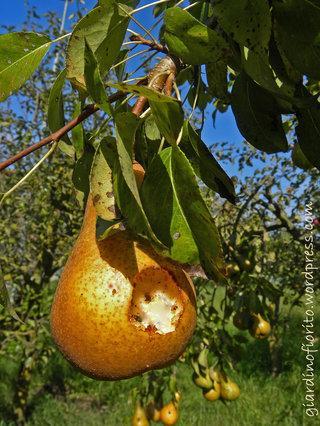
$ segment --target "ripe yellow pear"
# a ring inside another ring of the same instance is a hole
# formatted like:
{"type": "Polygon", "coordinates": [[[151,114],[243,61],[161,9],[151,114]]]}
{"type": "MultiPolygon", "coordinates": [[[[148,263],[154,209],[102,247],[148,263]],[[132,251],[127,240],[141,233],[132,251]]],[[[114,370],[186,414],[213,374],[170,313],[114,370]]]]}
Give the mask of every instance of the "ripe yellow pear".
{"type": "Polygon", "coordinates": [[[240,395],[240,390],[237,384],[229,379],[229,378],[224,379],[222,378],[221,382],[220,395],[222,399],[231,401],[237,399],[240,395]]]}
{"type": "Polygon", "coordinates": [[[148,421],[146,413],[143,407],[139,404],[137,404],[135,410],[133,417],[131,422],[132,426],[149,426],[149,421],[148,421]]]}
{"type": "Polygon", "coordinates": [[[169,403],[164,406],[163,407],[160,412],[160,419],[164,425],[169,426],[174,425],[177,423],[179,416],[179,412],[176,406],[173,401],[170,401],[169,403]]]}
{"type": "Polygon", "coordinates": [[[257,339],[264,339],[268,337],[271,331],[271,327],[269,322],[263,319],[263,317],[259,314],[252,314],[253,323],[251,328],[250,329],[250,334],[257,339]]]}
{"type": "Polygon", "coordinates": [[[135,241],[129,231],[120,231],[101,241],[96,241],[96,211],[89,196],[81,231],[65,267],[57,288],[51,311],[51,329],[53,338],[61,351],[69,361],[87,375],[97,379],[114,380],[128,378],[149,370],[166,366],[175,360],[181,355],[193,333],[196,322],[196,307],[194,287],[191,280],[182,268],[171,261],[158,255],[145,240],[135,241]]]}

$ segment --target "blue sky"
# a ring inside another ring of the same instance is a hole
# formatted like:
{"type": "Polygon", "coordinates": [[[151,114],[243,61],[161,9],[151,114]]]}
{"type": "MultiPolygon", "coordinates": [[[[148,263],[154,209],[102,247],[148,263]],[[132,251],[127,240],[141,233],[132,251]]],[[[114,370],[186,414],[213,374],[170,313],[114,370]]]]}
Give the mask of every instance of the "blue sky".
{"type": "MultiPolygon", "coordinates": [[[[205,142],[209,145],[217,141],[229,141],[238,146],[243,140],[243,139],[238,130],[230,107],[227,113],[222,114],[218,113],[216,120],[216,126],[214,129],[211,118],[212,110],[209,109],[202,135],[205,142]]],[[[3,25],[15,25],[18,29],[26,18],[26,13],[25,0],[0,0],[0,27],[3,25]]],[[[64,0],[29,0],[29,5],[35,5],[38,13],[41,14],[49,10],[57,11],[60,16],[62,16],[64,5],[64,0]]],[[[146,27],[150,26],[151,18],[151,8],[136,16],[146,27]]],[[[76,1],[74,0],[68,7],[68,16],[76,9],[76,1]]],[[[89,9],[96,3],[96,0],[86,0],[86,4],[89,9]]],[[[140,6],[151,2],[145,0],[140,2],[140,6]]],[[[131,27],[136,30],[134,23],[131,27]]],[[[0,32],[4,32],[2,28],[0,28],[0,32]]],[[[229,170],[229,173],[234,171],[229,170]]]]}

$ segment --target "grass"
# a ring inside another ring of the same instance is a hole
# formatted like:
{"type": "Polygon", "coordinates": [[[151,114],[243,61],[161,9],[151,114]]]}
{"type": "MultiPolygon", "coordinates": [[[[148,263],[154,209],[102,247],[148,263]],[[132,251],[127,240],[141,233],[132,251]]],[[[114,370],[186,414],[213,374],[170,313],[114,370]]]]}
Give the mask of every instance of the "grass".
{"type": "MultiPolygon", "coordinates": [[[[266,349],[267,342],[252,340],[232,377],[238,384],[241,390],[241,397],[233,402],[208,402],[202,396],[201,391],[192,384],[190,368],[184,365],[178,367],[178,383],[183,395],[181,403],[179,426],[245,426],[249,425],[262,426],[267,425],[296,426],[317,424],[315,418],[308,418],[303,414],[304,388],[301,378],[301,369],[304,365],[303,354],[300,349],[302,339],[301,332],[302,313],[297,310],[292,317],[290,329],[284,339],[284,355],[285,361],[283,373],[276,378],[272,378],[267,370],[269,362],[266,349]]],[[[46,393],[36,398],[33,411],[27,425],[40,426],[56,426],[60,425],[75,426],[103,426],[129,426],[133,408],[129,400],[129,392],[140,379],[134,379],[117,382],[98,382],[85,377],[73,370],[60,355],[55,354],[49,363],[50,367],[47,376],[39,374],[34,380],[33,392],[39,387],[39,383],[49,381],[53,374],[64,375],[68,390],[67,397],[63,398],[46,393]]],[[[15,364],[3,359],[0,363],[0,418],[6,419],[5,410],[10,404],[12,396],[12,379],[16,373],[15,364]]],[[[316,376],[318,393],[317,397],[319,401],[320,377],[319,372],[320,360],[318,360],[316,376]]],[[[10,426],[15,424],[2,420],[0,426],[10,426]]]]}

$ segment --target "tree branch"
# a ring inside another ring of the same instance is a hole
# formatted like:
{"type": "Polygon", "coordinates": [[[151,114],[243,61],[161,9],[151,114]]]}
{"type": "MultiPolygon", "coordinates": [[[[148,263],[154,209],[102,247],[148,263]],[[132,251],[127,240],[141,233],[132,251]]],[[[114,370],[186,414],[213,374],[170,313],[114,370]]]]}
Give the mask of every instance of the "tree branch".
{"type": "Polygon", "coordinates": [[[130,40],[133,41],[137,42],[138,44],[142,44],[150,47],[150,50],[155,50],[162,53],[167,54],[168,54],[168,50],[167,47],[157,42],[152,41],[154,40],[149,40],[138,34],[134,34],[130,36],[130,40]]]}
{"type": "MultiPolygon", "coordinates": [[[[79,124],[99,110],[98,106],[94,104],[91,104],[86,106],[79,116],[69,122],[64,126],[55,132],[51,134],[45,138],[23,150],[6,160],[0,163],[0,172],[16,162],[33,152],[50,143],[59,141],[62,137],[79,124]]],[[[125,93],[121,92],[117,92],[109,96],[109,102],[114,102],[124,97],[125,93]]]]}

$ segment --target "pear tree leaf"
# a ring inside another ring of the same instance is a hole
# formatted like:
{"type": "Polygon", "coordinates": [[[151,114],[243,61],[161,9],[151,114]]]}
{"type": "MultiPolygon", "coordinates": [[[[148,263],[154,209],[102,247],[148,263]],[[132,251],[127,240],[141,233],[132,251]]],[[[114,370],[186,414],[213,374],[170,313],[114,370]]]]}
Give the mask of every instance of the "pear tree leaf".
{"type": "Polygon", "coordinates": [[[101,241],[113,234],[119,231],[123,226],[121,219],[116,219],[109,221],[105,220],[98,216],[97,218],[96,225],[96,236],[98,241],[101,241]]]}
{"type": "Polygon", "coordinates": [[[161,142],[161,135],[153,117],[152,114],[145,118],[143,125],[139,128],[136,134],[135,149],[135,159],[146,169],[151,162],[154,156],[158,153],[161,142]]]}
{"type": "Polygon", "coordinates": [[[89,145],[85,145],[85,147],[82,156],[78,158],[75,164],[72,176],[72,180],[76,190],[76,197],[80,205],[83,206],[86,204],[86,201],[90,191],[90,173],[94,156],[94,151],[93,147],[89,145]]]}
{"type": "Polygon", "coordinates": [[[173,174],[175,177],[175,188],[186,218],[193,233],[194,240],[199,250],[200,258],[201,263],[209,278],[220,280],[224,280],[221,271],[224,265],[222,249],[220,238],[213,219],[202,197],[192,168],[188,160],[181,150],[177,147],[172,147],[173,158],[172,162],[173,174]]]}
{"type": "Polygon", "coordinates": [[[119,83],[107,82],[106,84],[109,86],[119,90],[120,91],[128,93],[133,93],[139,95],[137,96],[142,96],[146,97],[150,101],[162,102],[169,103],[178,103],[179,101],[175,98],[165,95],[151,88],[144,86],[134,85],[123,83],[119,83]]]}
{"type": "Polygon", "coordinates": [[[0,102],[3,101],[14,92],[18,90],[30,77],[39,65],[47,52],[51,45],[51,41],[46,35],[30,32],[18,32],[0,35],[0,102]]]}
{"type": "Polygon", "coordinates": [[[301,149],[300,144],[296,142],[292,151],[292,161],[294,165],[306,171],[311,169],[314,167],[313,166],[306,157],[301,149]]]}
{"type": "Polygon", "coordinates": [[[94,54],[86,40],[85,42],[85,62],[84,75],[86,87],[89,94],[94,102],[99,105],[100,108],[109,115],[112,115],[112,110],[101,77],[100,72],[97,61],[94,54]]]}
{"type": "Polygon", "coordinates": [[[148,140],[152,141],[156,141],[161,139],[161,135],[155,121],[153,116],[151,115],[147,117],[144,123],[145,133],[146,136],[148,140]]]}
{"type": "Polygon", "coordinates": [[[73,31],[68,44],[67,53],[67,78],[81,91],[86,91],[84,74],[85,64],[85,39],[95,55],[98,64],[101,77],[104,77],[116,59],[119,53],[126,31],[129,20],[128,13],[132,9],[124,4],[119,3],[114,0],[105,0],[102,6],[99,6],[90,11],[87,15],[78,22],[73,31]]]}
{"type": "Polygon", "coordinates": [[[130,228],[140,234],[148,235],[154,242],[160,246],[162,245],[153,232],[143,208],[138,187],[132,165],[133,155],[133,147],[135,139],[135,133],[143,121],[130,112],[116,114],[115,119],[118,157],[115,162],[113,170],[113,178],[115,199],[120,210],[123,215],[127,220],[130,228]]]}
{"type": "Polygon", "coordinates": [[[166,10],[164,19],[165,27],[164,37],[170,52],[180,58],[187,64],[196,65],[219,61],[230,54],[230,48],[228,44],[222,36],[199,21],[188,12],[177,7],[173,7],[166,10]]]}
{"type": "MultiPolygon", "coordinates": [[[[114,70],[117,78],[120,82],[125,79],[125,76],[126,62],[123,62],[123,63],[116,67],[114,70]]],[[[131,51],[128,49],[121,49],[117,57],[115,62],[117,63],[121,62],[127,58],[128,54],[131,51]]]]}
{"type": "Polygon", "coordinates": [[[172,175],[172,148],[166,148],[158,155],[154,159],[148,169],[148,172],[142,186],[141,195],[144,208],[153,230],[161,242],[162,242],[169,248],[169,256],[174,260],[183,263],[194,263],[199,262],[199,256],[198,249],[193,238],[192,232],[185,217],[174,187],[174,178],[172,175]]]}
{"type": "Polygon", "coordinates": [[[273,94],[291,103],[297,103],[299,100],[294,98],[295,92],[295,84],[288,79],[284,79],[277,75],[270,65],[268,56],[263,56],[252,51],[245,47],[241,47],[241,59],[243,68],[247,75],[259,85],[273,94]]]}
{"type": "Polygon", "coordinates": [[[112,169],[114,162],[116,151],[115,139],[111,137],[103,138],[96,151],[94,156],[90,174],[90,191],[95,208],[98,216],[106,221],[111,221],[116,219],[115,204],[112,179],[112,169]]]}
{"type": "Polygon", "coordinates": [[[169,255],[180,261],[186,260],[194,262],[199,258],[207,274],[212,278],[223,279],[220,271],[223,266],[223,259],[220,239],[212,217],[202,197],[192,168],[188,160],[178,146],[174,146],[165,149],[154,159],[143,183],[141,191],[145,208],[152,224],[156,234],[163,243],[169,247],[169,255]]]}
{"type": "MultiPolygon", "coordinates": [[[[48,124],[51,132],[54,132],[61,128],[65,125],[64,109],[63,98],[62,90],[65,83],[66,75],[66,71],[64,68],[60,73],[56,79],[50,91],[48,103],[48,124]]],[[[72,157],[74,157],[75,151],[69,138],[67,134],[60,139],[59,143],[59,147],[63,152],[72,157]]]]}
{"type": "MultiPolygon", "coordinates": [[[[130,112],[126,112],[122,113],[117,113],[115,119],[117,136],[117,140],[120,140],[121,151],[119,151],[119,145],[117,145],[118,149],[120,164],[122,161],[122,155],[124,152],[121,148],[125,148],[130,159],[131,163],[129,175],[131,176],[134,149],[135,135],[138,128],[142,123],[142,120],[132,113],[130,112]]],[[[125,156],[123,164],[124,167],[127,156],[125,156]]]]}
{"type": "Polygon", "coordinates": [[[288,145],[282,123],[278,107],[274,97],[250,79],[243,71],[236,79],[232,91],[232,109],[235,116],[238,127],[241,133],[248,142],[258,149],[268,153],[287,151],[288,145]]]}
{"type": "Polygon", "coordinates": [[[320,78],[320,45],[319,41],[320,33],[320,5],[318,1],[300,0],[283,1],[276,0],[273,5],[275,20],[275,37],[277,42],[292,65],[303,74],[317,80],[320,78]]]}
{"type": "Polygon", "coordinates": [[[153,117],[158,128],[160,132],[171,145],[176,145],[179,136],[182,128],[184,119],[184,115],[183,110],[180,103],[174,102],[169,102],[165,103],[153,101],[149,101],[153,117]]]}
{"type": "Polygon", "coordinates": [[[318,104],[312,108],[306,108],[297,110],[298,125],[296,128],[296,132],[300,148],[302,152],[308,161],[315,167],[320,171],[320,104],[318,104]]]}
{"type": "Polygon", "coordinates": [[[221,60],[214,63],[210,63],[206,64],[206,73],[208,85],[208,90],[209,94],[217,98],[224,99],[228,96],[227,68],[225,61],[221,60]]]}
{"type": "Polygon", "coordinates": [[[219,0],[215,2],[213,9],[213,13],[217,18],[219,23],[226,32],[238,43],[245,46],[253,51],[257,53],[265,54],[268,49],[268,45],[271,34],[271,18],[269,2],[266,0],[219,0]]]}
{"type": "MultiPolygon", "coordinates": [[[[85,147],[85,135],[82,123],[78,124],[80,125],[74,127],[71,132],[72,134],[72,144],[74,148],[76,153],[76,157],[78,158],[82,157],[85,147]]],[[[82,104],[81,100],[76,100],[75,103],[73,114],[73,118],[75,118],[80,115],[80,114],[82,110],[82,104]]]]}
{"type": "Polygon", "coordinates": [[[227,199],[234,204],[235,202],[235,189],[232,181],[216,160],[208,148],[187,120],[184,125],[184,132],[183,137],[179,146],[188,158],[196,174],[207,186],[227,199]]]}

